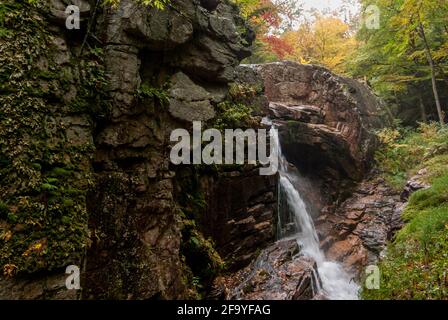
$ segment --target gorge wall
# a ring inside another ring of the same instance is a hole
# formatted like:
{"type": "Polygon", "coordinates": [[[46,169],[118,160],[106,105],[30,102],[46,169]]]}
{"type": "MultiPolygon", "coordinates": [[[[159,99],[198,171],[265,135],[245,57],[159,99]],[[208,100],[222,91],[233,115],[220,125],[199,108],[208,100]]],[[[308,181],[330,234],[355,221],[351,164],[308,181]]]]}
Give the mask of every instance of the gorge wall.
{"type": "Polygon", "coordinates": [[[75,1],[81,11],[81,31],[65,29],[67,1],[52,0],[35,4],[8,2],[5,24],[9,31],[1,40],[1,56],[7,58],[1,70],[6,84],[2,86],[1,167],[2,214],[1,218],[2,244],[0,260],[4,275],[0,281],[0,297],[17,299],[84,298],[144,299],[151,298],[192,298],[198,295],[192,278],[200,277],[204,284],[222,267],[223,262],[213,246],[213,239],[218,242],[217,248],[229,265],[248,262],[253,254],[251,249],[273,240],[272,220],[275,215],[275,179],[256,176],[253,168],[232,167],[210,172],[194,166],[172,166],[169,159],[171,130],[178,128],[191,129],[191,121],[201,121],[210,126],[221,117],[217,106],[222,103],[232,104],[228,97],[229,83],[233,82],[235,66],[249,54],[254,35],[240,16],[237,8],[226,1],[206,1],[174,0],[162,11],[140,5],[130,0],[121,0],[117,8],[97,6],[92,1],[75,1]],[[69,265],[80,266],[83,291],[65,290],[65,267],[69,265]],[[252,187],[236,189],[243,183],[252,187]],[[254,235],[259,230],[264,236],[254,235]]]}
{"type": "MultiPolygon", "coordinates": [[[[330,296],[343,297],[352,289],[348,287],[340,292],[323,292],[319,269],[327,278],[326,269],[332,262],[341,262],[350,276],[358,280],[367,264],[376,262],[382,250],[400,224],[400,212],[398,208],[403,205],[396,193],[379,182],[363,180],[372,167],[374,153],[378,145],[375,131],[383,127],[387,121],[381,116],[381,104],[369,88],[353,80],[338,76],[323,67],[286,62],[241,66],[238,70],[238,78],[242,81],[255,85],[263,84],[268,105],[267,115],[278,130],[282,153],[288,163],[287,177],[306,203],[306,210],[314,216],[321,248],[330,264],[320,263],[305,254],[295,240],[282,239],[261,252],[259,256],[249,266],[230,276],[217,278],[214,295],[228,298],[259,299],[326,299],[330,296]],[[355,216],[354,208],[359,207],[361,211],[355,216]]],[[[290,213],[292,204],[280,203],[280,219],[287,229],[298,222],[290,213]]],[[[327,289],[338,291],[338,288],[327,287],[327,289]]],[[[337,284],[343,287],[345,280],[337,284]]],[[[338,269],[333,263],[332,268],[338,269]]],[[[347,286],[351,280],[347,279],[347,286]]]]}

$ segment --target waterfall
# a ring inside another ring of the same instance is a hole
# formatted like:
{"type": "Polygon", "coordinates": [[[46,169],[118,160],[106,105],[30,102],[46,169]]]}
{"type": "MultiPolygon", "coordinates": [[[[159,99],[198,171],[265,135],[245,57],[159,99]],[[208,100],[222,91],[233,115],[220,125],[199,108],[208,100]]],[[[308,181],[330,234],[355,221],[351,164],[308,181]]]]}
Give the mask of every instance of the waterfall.
{"type": "MultiPolygon", "coordinates": [[[[301,195],[291,182],[292,178],[300,179],[296,173],[292,173],[288,168],[289,165],[281,150],[281,146],[277,129],[272,131],[272,142],[279,157],[279,215],[278,234],[280,238],[292,236],[296,239],[301,248],[303,254],[311,257],[316,261],[318,268],[318,272],[322,281],[322,293],[326,298],[334,300],[353,300],[358,299],[358,293],[359,287],[352,279],[339,263],[326,260],[325,256],[320,247],[318,236],[315,227],[314,222],[301,195]],[[285,208],[280,205],[285,202],[285,208]]],[[[264,124],[273,125],[268,119],[264,119],[264,124]]]]}

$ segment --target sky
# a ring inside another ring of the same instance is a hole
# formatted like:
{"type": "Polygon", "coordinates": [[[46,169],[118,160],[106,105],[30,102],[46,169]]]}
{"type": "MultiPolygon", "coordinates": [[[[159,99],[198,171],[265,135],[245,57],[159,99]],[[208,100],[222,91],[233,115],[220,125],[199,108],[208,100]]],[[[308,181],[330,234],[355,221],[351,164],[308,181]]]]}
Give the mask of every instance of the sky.
{"type": "MultiPolygon", "coordinates": [[[[305,10],[304,14],[305,16],[310,14],[309,11],[314,8],[324,13],[326,9],[330,9],[332,11],[338,10],[344,8],[344,5],[354,16],[358,11],[358,2],[353,0],[352,1],[336,0],[297,0],[302,3],[305,10]]],[[[341,18],[344,18],[343,14],[341,14],[341,18]]]]}

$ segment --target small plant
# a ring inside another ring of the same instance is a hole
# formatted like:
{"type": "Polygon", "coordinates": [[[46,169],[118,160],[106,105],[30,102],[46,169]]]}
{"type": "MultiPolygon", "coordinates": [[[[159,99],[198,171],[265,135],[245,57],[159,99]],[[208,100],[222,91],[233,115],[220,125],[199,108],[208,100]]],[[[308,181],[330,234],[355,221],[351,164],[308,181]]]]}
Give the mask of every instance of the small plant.
{"type": "Polygon", "coordinates": [[[411,130],[403,128],[395,129],[385,128],[377,134],[383,146],[376,152],[376,160],[380,169],[382,170],[385,180],[395,189],[399,191],[403,188],[410,174],[415,173],[417,167],[425,161],[430,159],[437,154],[443,154],[443,150],[448,151],[448,130],[435,123],[429,124],[421,124],[417,130],[411,130]]]}
{"type": "Polygon", "coordinates": [[[142,84],[140,88],[138,89],[137,94],[140,99],[146,99],[144,98],[154,99],[158,101],[162,106],[166,106],[169,102],[168,94],[164,87],[167,87],[165,86],[161,87],[163,88],[150,87],[150,86],[146,84],[142,84]]]}
{"type": "MultiPolygon", "coordinates": [[[[171,0],[136,0],[136,2],[137,2],[144,5],[155,8],[159,10],[164,10],[168,4],[169,5],[171,2],[171,0]]],[[[104,0],[105,5],[106,4],[109,4],[113,6],[118,6],[118,5],[120,2],[120,0],[104,0]]]]}
{"type": "Polygon", "coordinates": [[[219,129],[244,128],[249,126],[252,119],[251,112],[252,114],[252,109],[244,104],[238,103],[234,103],[227,101],[217,104],[217,110],[219,115],[216,122],[215,127],[219,129]]]}
{"type": "Polygon", "coordinates": [[[233,83],[229,88],[229,96],[232,101],[237,102],[244,102],[254,98],[263,91],[262,88],[260,88],[256,86],[243,83],[233,83]]]}
{"type": "Polygon", "coordinates": [[[2,202],[0,202],[0,219],[5,219],[7,218],[10,211],[8,205],[2,202]]]}

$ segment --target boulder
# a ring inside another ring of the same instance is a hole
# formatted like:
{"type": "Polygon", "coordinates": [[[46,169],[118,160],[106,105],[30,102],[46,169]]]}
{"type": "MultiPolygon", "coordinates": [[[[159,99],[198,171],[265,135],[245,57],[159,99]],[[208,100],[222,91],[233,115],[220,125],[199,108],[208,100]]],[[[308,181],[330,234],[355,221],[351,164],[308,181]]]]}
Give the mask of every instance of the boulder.
{"type": "Polygon", "coordinates": [[[424,180],[425,175],[427,175],[427,169],[422,169],[406,183],[406,185],[402,193],[401,194],[401,200],[404,201],[408,200],[411,195],[418,190],[427,189],[430,187],[430,184],[426,183],[424,180]]]}
{"type": "Polygon", "coordinates": [[[300,255],[300,248],[295,240],[280,241],[270,246],[261,252],[257,259],[246,268],[227,278],[218,278],[215,282],[215,295],[219,296],[218,291],[224,299],[236,300],[309,300],[319,297],[319,289],[322,285],[318,275],[316,262],[311,258],[300,255]]]}
{"type": "Polygon", "coordinates": [[[400,200],[399,193],[387,186],[384,180],[372,173],[354,189],[352,194],[344,201],[336,207],[326,208],[329,212],[325,217],[326,224],[317,224],[318,232],[322,231],[328,237],[321,243],[321,247],[329,258],[342,262],[346,268],[350,269],[358,278],[368,264],[376,264],[387,245],[388,241],[392,240],[395,234],[402,226],[401,212],[406,204],[400,200]]]}
{"type": "Polygon", "coordinates": [[[288,161],[292,163],[304,174],[313,176],[324,194],[332,194],[343,186],[341,180],[360,181],[367,172],[371,164],[377,141],[374,131],[382,126],[384,122],[381,116],[381,104],[368,87],[356,81],[336,75],[323,67],[286,61],[259,65],[242,66],[245,72],[238,71],[238,76],[252,83],[262,80],[265,88],[265,94],[270,103],[268,115],[279,130],[282,150],[288,161]]]}

